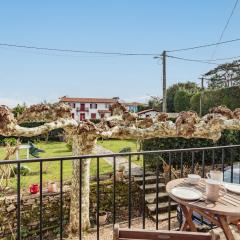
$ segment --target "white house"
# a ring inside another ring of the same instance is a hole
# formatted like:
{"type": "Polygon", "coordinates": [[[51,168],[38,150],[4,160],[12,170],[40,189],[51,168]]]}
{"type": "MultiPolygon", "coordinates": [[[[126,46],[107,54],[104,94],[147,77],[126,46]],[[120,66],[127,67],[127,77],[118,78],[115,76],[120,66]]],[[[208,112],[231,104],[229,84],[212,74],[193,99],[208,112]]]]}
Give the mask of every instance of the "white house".
{"type": "Polygon", "coordinates": [[[72,98],[64,96],[60,98],[60,102],[63,102],[70,105],[72,108],[72,117],[76,120],[81,121],[87,119],[99,119],[110,116],[111,115],[110,108],[111,105],[119,99],[115,98],[110,99],[104,98],[72,98]]]}
{"type": "Polygon", "coordinates": [[[148,110],[144,110],[137,113],[139,118],[144,118],[149,117],[153,118],[154,117],[159,113],[160,113],[160,111],[153,109],[146,109],[148,110]]]}
{"type": "MultiPolygon", "coordinates": [[[[154,109],[146,109],[148,110],[144,110],[137,113],[139,118],[154,117],[156,117],[157,114],[162,112],[159,111],[154,109]]],[[[179,113],[166,113],[168,114],[168,118],[174,119],[177,118],[178,114],[179,113]]]]}

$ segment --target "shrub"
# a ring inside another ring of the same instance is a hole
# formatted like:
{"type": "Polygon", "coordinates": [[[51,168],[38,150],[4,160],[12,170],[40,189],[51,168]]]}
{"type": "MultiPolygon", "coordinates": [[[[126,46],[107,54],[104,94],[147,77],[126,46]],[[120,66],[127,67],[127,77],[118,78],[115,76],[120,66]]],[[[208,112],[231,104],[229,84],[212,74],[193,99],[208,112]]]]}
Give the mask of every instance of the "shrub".
{"type": "Polygon", "coordinates": [[[190,93],[189,93],[185,90],[178,90],[175,95],[174,98],[174,108],[175,112],[177,112],[186,111],[190,109],[190,100],[191,96],[190,93]]]}

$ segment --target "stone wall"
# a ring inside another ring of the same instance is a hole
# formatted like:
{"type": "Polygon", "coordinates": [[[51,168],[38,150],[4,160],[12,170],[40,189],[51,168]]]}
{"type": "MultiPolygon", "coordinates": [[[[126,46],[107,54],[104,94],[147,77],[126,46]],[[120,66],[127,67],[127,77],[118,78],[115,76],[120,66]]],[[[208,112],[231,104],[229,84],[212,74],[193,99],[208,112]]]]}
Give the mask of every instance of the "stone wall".
{"type": "MultiPolygon", "coordinates": [[[[33,195],[25,194],[21,196],[21,233],[22,239],[26,239],[33,240],[38,239],[37,237],[39,233],[39,194],[33,195]]],[[[60,221],[59,217],[60,213],[60,193],[43,193],[43,220],[44,240],[53,239],[59,234],[59,230],[60,221]]],[[[0,239],[8,240],[9,239],[14,239],[13,235],[16,236],[16,231],[17,223],[16,216],[17,196],[13,195],[0,198],[0,239]]],[[[100,181],[100,186],[99,190],[100,196],[100,211],[108,212],[108,217],[106,224],[112,223],[113,217],[112,213],[113,211],[113,187],[112,180],[106,180],[104,181],[100,181]]],[[[128,181],[125,182],[116,182],[116,219],[122,221],[128,220],[128,181]]],[[[139,190],[134,182],[132,185],[132,217],[139,216],[140,212],[141,198],[139,190]]],[[[90,205],[91,226],[94,227],[96,223],[96,182],[91,182],[90,205]]],[[[70,186],[64,186],[63,198],[64,226],[68,223],[69,219],[70,201],[70,186]]]]}

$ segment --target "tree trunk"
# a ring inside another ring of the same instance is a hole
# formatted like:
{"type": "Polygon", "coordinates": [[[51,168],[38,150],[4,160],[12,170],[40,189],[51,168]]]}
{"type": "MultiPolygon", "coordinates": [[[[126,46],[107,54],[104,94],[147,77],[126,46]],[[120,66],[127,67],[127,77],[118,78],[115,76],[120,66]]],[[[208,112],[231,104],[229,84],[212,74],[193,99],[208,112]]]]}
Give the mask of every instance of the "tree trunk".
{"type": "MultiPolygon", "coordinates": [[[[70,235],[75,235],[79,233],[80,229],[83,231],[87,230],[90,226],[89,209],[90,182],[90,165],[91,159],[82,159],[82,160],[76,160],[72,161],[72,168],[71,197],[70,212],[70,216],[69,231],[70,235]],[[81,227],[79,220],[80,207],[79,203],[80,178],[82,179],[81,200],[82,198],[81,217],[81,227]],[[82,165],[80,171],[80,161],[81,161],[82,165]]],[[[80,136],[73,136],[73,152],[74,156],[89,154],[91,153],[94,147],[96,142],[96,138],[92,139],[88,139],[88,141],[83,141],[87,139],[80,136]]]]}

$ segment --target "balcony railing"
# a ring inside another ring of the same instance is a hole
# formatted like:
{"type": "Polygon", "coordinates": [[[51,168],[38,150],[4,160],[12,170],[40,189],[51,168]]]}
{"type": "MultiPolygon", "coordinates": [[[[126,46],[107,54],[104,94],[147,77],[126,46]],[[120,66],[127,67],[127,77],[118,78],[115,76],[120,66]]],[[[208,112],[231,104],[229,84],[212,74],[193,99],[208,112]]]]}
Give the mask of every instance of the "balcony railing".
{"type": "MultiPolygon", "coordinates": [[[[22,164],[31,163],[35,163],[39,164],[39,184],[40,188],[39,197],[39,220],[38,239],[48,239],[44,237],[44,207],[43,174],[43,163],[59,162],[60,166],[59,171],[59,184],[60,188],[59,197],[59,214],[58,219],[59,235],[59,239],[63,239],[63,235],[67,224],[63,217],[64,209],[63,205],[64,183],[63,179],[64,163],[68,161],[75,161],[80,160],[80,170],[82,159],[91,159],[96,165],[96,176],[95,174],[96,190],[95,194],[96,200],[96,214],[91,214],[91,219],[96,226],[96,239],[101,239],[100,232],[100,207],[101,201],[100,197],[101,191],[100,187],[101,179],[100,171],[101,169],[101,159],[105,159],[112,160],[112,169],[110,181],[112,181],[111,189],[112,193],[112,202],[111,217],[108,224],[114,224],[120,221],[118,215],[116,207],[117,199],[117,178],[116,174],[118,163],[118,158],[123,157],[127,159],[127,169],[123,184],[126,184],[127,192],[126,191],[127,201],[126,207],[127,211],[126,219],[128,227],[131,228],[132,224],[132,220],[136,217],[133,211],[133,201],[132,190],[135,180],[142,178],[139,198],[140,206],[140,211],[137,217],[141,218],[142,228],[146,229],[146,221],[150,214],[147,210],[147,204],[145,196],[147,192],[146,183],[149,177],[149,171],[156,180],[155,185],[156,195],[154,203],[156,205],[155,228],[159,230],[159,204],[161,203],[159,199],[159,194],[162,190],[159,186],[162,176],[167,182],[174,178],[181,177],[185,177],[188,172],[198,172],[203,178],[210,169],[219,168],[224,172],[224,179],[227,181],[240,183],[239,168],[237,172],[235,163],[238,163],[240,158],[240,145],[232,145],[230,146],[223,146],[199,148],[164,150],[127,153],[92,155],[85,155],[74,157],[46,158],[42,159],[33,159],[0,161],[0,167],[7,164],[13,164],[17,166],[16,183],[16,195],[17,199],[16,208],[16,224],[13,224],[12,234],[19,240],[24,239],[22,235],[22,230],[26,228],[21,220],[22,218],[22,207],[21,185],[22,177],[20,173],[22,164]],[[140,176],[134,176],[132,165],[135,164],[137,156],[140,160],[137,164],[140,164],[141,171],[140,176]]],[[[81,217],[82,207],[82,180],[80,179],[79,199],[80,203],[79,235],[80,240],[83,236],[81,227],[82,215],[81,217]]],[[[167,221],[168,229],[172,229],[172,221],[171,200],[168,198],[168,214],[167,221]]]]}

